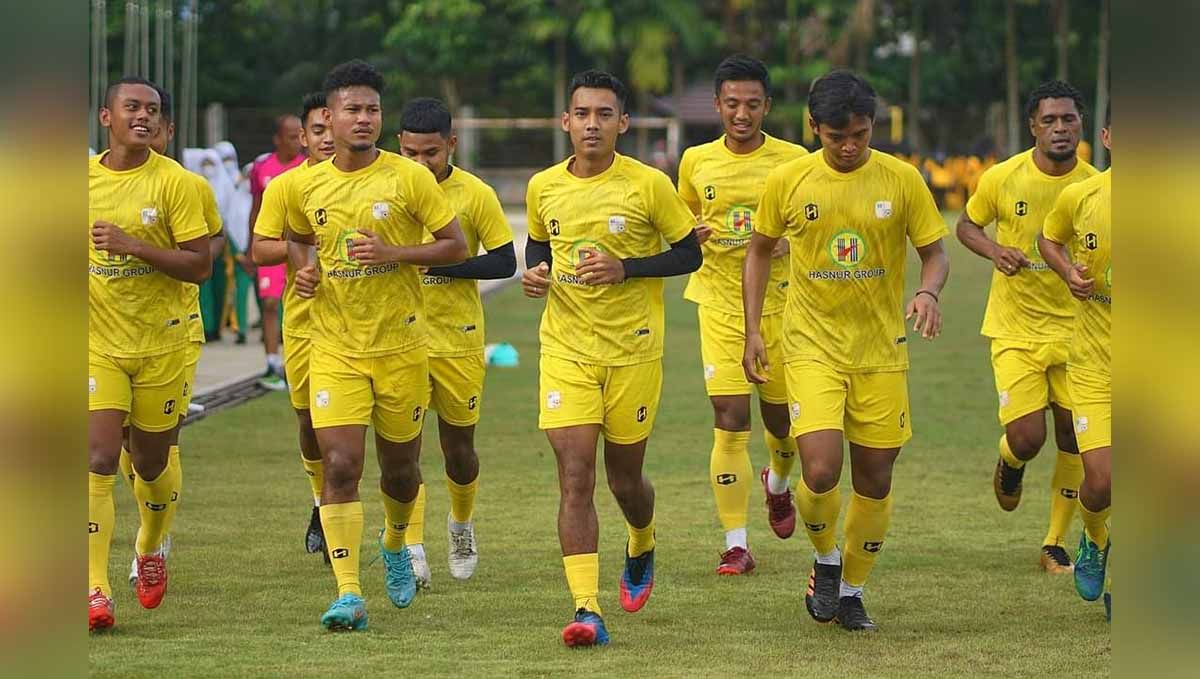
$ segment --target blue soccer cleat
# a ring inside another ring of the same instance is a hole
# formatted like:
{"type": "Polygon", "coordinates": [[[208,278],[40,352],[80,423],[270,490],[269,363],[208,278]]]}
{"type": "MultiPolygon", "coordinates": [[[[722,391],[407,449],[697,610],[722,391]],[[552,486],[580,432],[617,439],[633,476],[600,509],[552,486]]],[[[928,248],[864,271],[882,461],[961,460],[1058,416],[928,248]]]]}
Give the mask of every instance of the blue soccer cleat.
{"type": "Polygon", "coordinates": [[[636,557],[629,557],[627,552],[625,566],[621,576],[619,586],[621,607],[628,612],[636,612],[644,606],[650,596],[654,583],[654,549],[636,557]]]}
{"type": "Polygon", "coordinates": [[[368,621],[365,602],[360,595],[348,593],[341,596],[331,604],[329,608],[321,617],[321,625],[331,631],[357,631],[366,629],[368,621]]]}
{"type": "Polygon", "coordinates": [[[609,637],[602,618],[599,614],[580,607],[576,612],[574,620],[563,629],[562,636],[565,646],[570,647],[603,646],[609,644],[609,637]]]}
{"type": "Polygon", "coordinates": [[[388,595],[393,604],[400,608],[407,608],[412,602],[417,592],[417,584],[410,551],[406,546],[395,552],[388,551],[383,545],[382,538],[379,543],[380,553],[384,563],[385,571],[385,584],[388,595]]]}
{"type": "Polygon", "coordinates": [[[1104,590],[1107,560],[1111,543],[1106,544],[1102,551],[1095,543],[1089,540],[1085,532],[1081,535],[1079,549],[1075,560],[1074,579],[1077,592],[1084,600],[1094,601],[1100,598],[1104,590]]]}

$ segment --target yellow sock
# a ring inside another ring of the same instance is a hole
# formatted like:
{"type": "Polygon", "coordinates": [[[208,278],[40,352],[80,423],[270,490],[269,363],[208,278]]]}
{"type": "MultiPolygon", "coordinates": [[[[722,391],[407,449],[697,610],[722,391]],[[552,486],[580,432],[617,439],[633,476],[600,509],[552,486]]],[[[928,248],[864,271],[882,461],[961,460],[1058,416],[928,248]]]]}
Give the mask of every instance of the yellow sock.
{"type": "Polygon", "coordinates": [[[144,555],[152,553],[158,549],[165,535],[169,532],[175,512],[169,511],[173,500],[177,499],[181,472],[179,466],[173,466],[169,463],[153,482],[145,480],[142,474],[135,472],[134,495],[137,501],[140,523],[135,546],[137,555],[144,555]]]}
{"type": "Polygon", "coordinates": [[[116,477],[112,475],[103,475],[88,472],[88,591],[98,588],[107,596],[111,597],[111,590],[108,579],[108,564],[111,541],[115,519],[115,509],[112,492],[116,477]]]}
{"type": "Polygon", "coordinates": [[[423,536],[424,520],[426,500],[426,488],[423,482],[419,487],[418,493],[413,503],[413,507],[411,513],[405,533],[405,544],[410,545],[423,544],[424,541],[423,536]]]}
{"type": "Polygon", "coordinates": [[[1019,469],[1025,466],[1026,462],[1016,457],[1008,443],[1006,435],[1002,435],[999,444],[1000,455],[1009,466],[1015,469],[1019,469]]]}
{"type": "Polygon", "coordinates": [[[631,557],[636,557],[646,553],[654,549],[655,545],[655,524],[653,516],[645,527],[639,528],[632,525],[627,522],[628,538],[627,554],[631,557]]]}
{"type": "Polygon", "coordinates": [[[892,501],[890,494],[883,499],[874,499],[853,493],[847,512],[845,523],[845,549],[843,555],[843,580],[848,584],[855,587],[862,587],[870,574],[883,543],[890,523],[892,501]]]}
{"type": "Polygon", "coordinates": [[[1079,455],[1058,450],[1055,469],[1051,481],[1051,504],[1048,531],[1042,544],[1061,546],[1065,544],[1078,501],[1078,489],[1083,477],[1083,466],[1079,455]]]}
{"type": "Polygon", "coordinates": [[[720,521],[725,531],[746,527],[751,483],[754,476],[748,450],[749,432],[736,432],[714,429],[714,443],[710,457],[710,482],[713,489],[720,521]]]}
{"type": "Polygon", "coordinates": [[[178,445],[173,445],[169,447],[168,470],[172,473],[175,485],[175,489],[171,496],[166,513],[166,525],[172,526],[176,515],[182,490],[182,468],[181,463],[180,450],[178,445]]]}
{"type": "Polygon", "coordinates": [[[835,529],[841,505],[840,494],[840,487],[836,485],[826,492],[818,494],[811,490],[802,477],[796,487],[795,498],[798,512],[814,547],[819,554],[828,554],[836,550],[836,540],[835,529]]]}
{"type": "Polygon", "coordinates": [[[381,492],[385,516],[385,531],[382,539],[384,549],[393,552],[399,551],[406,546],[405,535],[419,494],[411,501],[403,502],[391,497],[385,492],[381,492]]]}
{"type": "Polygon", "coordinates": [[[315,505],[319,505],[323,487],[323,464],[322,460],[310,460],[301,455],[301,461],[310,485],[315,505]]]}
{"type": "Polygon", "coordinates": [[[602,616],[598,600],[599,562],[598,553],[588,553],[563,556],[563,563],[567,581],[574,601],[574,609],[584,608],[602,616]]]}
{"type": "Polygon", "coordinates": [[[466,523],[472,519],[478,485],[478,477],[467,484],[459,485],[447,476],[446,483],[450,499],[450,512],[453,520],[460,523],[466,523]]]}
{"type": "Polygon", "coordinates": [[[119,459],[119,465],[120,475],[128,481],[130,488],[132,491],[135,474],[133,469],[131,457],[129,451],[124,447],[122,447],[119,459]]]}
{"type": "Polygon", "coordinates": [[[781,480],[788,478],[797,458],[798,450],[794,438],[789,436],[782,439],[776,437],[768,430],[764,429],[764,439],[770,455],[770,467],[775,476],[781,480]]]}
{"type": "Polygon", "coordinates": [[[1089,510],[1080,500],[1079,505],[1080,515],[1083,522],[1088,539],[1095,543],[1102,550],[1109,541],[1109,529],[1107,523],[1111,513],[1111,505],[1095,512],[1089,510]]]}
{"type": "Polygon", "coordinates": [[[361,596],[362,592],[359,577],[359,562],[363,525],[363,510],[361,501],[321,505],[319,511],[339,595],[351,593],[361,596]]]}

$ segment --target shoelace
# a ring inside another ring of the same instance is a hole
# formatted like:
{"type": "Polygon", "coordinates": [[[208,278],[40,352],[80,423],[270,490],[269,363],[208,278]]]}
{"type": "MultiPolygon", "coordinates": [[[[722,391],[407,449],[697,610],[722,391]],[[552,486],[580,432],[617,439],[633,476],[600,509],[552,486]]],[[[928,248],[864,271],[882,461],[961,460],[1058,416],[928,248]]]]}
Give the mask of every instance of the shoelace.
{"type": "Polygon", "coordinates": [[[460,532],[451,531],[449,535],[452,543],[452,550],[455,556],[467,557],[475,553],[473,536],[470,530],[460,532]]]}
{"type": "Polygon", "coordinates": [[[392,553],[381,551],[385,563],[386,579],[388,584],[394,586],[398,586],[403,583],[405,578],[401,572],[394,572],[392,567],[394,564],[402,567],[407,564],[409,565],[409,573],[412,574],[410,552],[392,553]]]}
{"type": "Polygon", "coordinates": [[[791,501],[790,494],[786,491],[781,494],[772,494],[768,492],[766,496],[771,521],[784,518],[788,514],[791,507],[791,501]]]}
{"type": "Polygon", "coordinates": [[[139,583],[145,586],[150,587],[156,586],[161,583],[164,575],[164,562],[162,558],[154,556],[155,557],[145,557],[139,561],[139,583]]]}
{"type": "Polygon", "coordinates": [[[1044,550],[1047,555],[1058,565],[1063,566],[1069,566],[1070,562],[1065,550],[1060,547],[1058,548],[1051,547],[1044,550]]]}
{"type": "Polygon", "coordinates": [[[738,557],[746,553],[746,550],[740,547],[733,547],[721,554],[720,559],[722,563],[731,561],[736,557],[738,557]]]}
{"type": "Polygon", "coordinates": [[[111,600],[100,591],[97,588],[89,597],[89,610],[98,608],[103,609],[107,609],[111,604],[111,600]]]}
{"type": "Polygon", "coordinates": [[[1000,464],[1000,483],[1002,492],[1007,495],[1014,495],[1023,477],[1022,469],[1015,469],[1002,461],[1000,464]]]}

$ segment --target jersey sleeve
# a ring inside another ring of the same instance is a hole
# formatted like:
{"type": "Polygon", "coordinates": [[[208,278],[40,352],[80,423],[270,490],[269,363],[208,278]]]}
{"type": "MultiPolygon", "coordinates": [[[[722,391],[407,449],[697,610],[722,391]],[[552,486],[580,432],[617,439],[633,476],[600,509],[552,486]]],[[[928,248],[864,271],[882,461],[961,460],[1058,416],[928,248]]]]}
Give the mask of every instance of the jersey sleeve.
{"type": "Polygon", "coordinates": [[[676,191],[665,174],[658,170],[652,168],[647,179],[648,191],[651,201],[649,213],[652,223],[668,243],[675,243],[681,240],[692,231],[696,223],[695,215],[676,191]]]}
{"type": "Polygon", "coordinates": [[[1073,217],[1078,198],[1080,184],[1076,183],[1066,188],[1059,195],[1052,209],[1047,215],[1043,223],[1043,235],[1047,239],[1063,245],[1068,244],[1073,238],[1075,234],[1074,230],[1073,217]]]}
{"type": "Polygon", "coordinates": [[[695,152],[690,148],[685,150],[681,159],[678,174],[678,194],[694,215],[700,215],[702,210],[699,196],[691,176],[694,169],[695,152]]]}
{"type": "Polygon", "coordinates": [[[907,188],[906,212],[907,224],[907,236],[914,246],[918,248],[929,245],[946,236],[948,232],[945,222],[939,212],[932,194],[918,171],[914,168],[906,167],[905,177],[907,188]]]}
{"type": "Polygon", "coordinates": [[[475,222],[480,244],[487,250],[491,250],[513,241],[513,233],[505,215],[501,204],[494,190],[480,181],[475,201],[476,215],[475,222]]]}
{"type": "Polygon", "coordinates": [[[164,199],[168,213],[168,225],[175,243],[191,241],[208,235],[209,230],[205,220],[200,194],[196,190],[181,168],[174,172],[164,187],[164,199]]]}
{"type": "Polygon", "coordinates": [[[787,202],[787,185],[784,172],[779,171],[787,165],[775,169],[770,172],[765,182],[757,213],[758,218],[752,226],[755,231],[772,238],[779,238],[784,235],[788,227],[787,202]]]}
{"type": "Polygon", "coordinates": [[[407,208],[411,216],[429,232],[433,234],[448,225],[456,216],[445,196],[444,192],[438,185],[433,175],[422,167],[417,166],[409,170],[409,185],[412,191],[408,197],[407,208]]]}
{"type": "Polygon", "coordinates": [[[540,192],[542,183],[540,175],[535,175],[527,185],[526,201],[527,233],[531,239],[544,242],[550,240],[550,236],[540,217],[539,212],[538,196],[540,192]]]}
{"type": "MultiPolygon", "coordinates": [[[[315,232],[304,211],[303,193],[306,183],[306,179],[311,176],[312,171],[305,174],[280,183],[282,184],[280,193],[284,209],[284,216],[283,224],[289,231],[306,236],[315,232]]],[[[260,209],[259,222],[262,222],[262,213],[266,208],[265,204],[260,209]]]]}
{"type": "Polygon", "coordinates": [[[287,186],[291,184],[288,172],[268,184],[263,196],[259,212],[253,228],[254,235],[269,239],[282,239],[287,223],[287,203],[286,198],[287,186]]]}
{"type": "Polygon", "coordinates": [[[970,197],[965,208],[968,219],[979,227],[985,227],[995,221],[997,214],[996,206],[998,197],[999,171],[999,166],[994,166],[984,172],[979,179],[975,193],[970,197]]]}
{"type": "Polygon", "coordinates": [[[223,227],[223,223],[218,204],[213,190],[207,182],[198,176],[199,181],[196,182],[201,199],[204,218],[208,227],[209,236],[215,236],[221,232],[223,227]]]}

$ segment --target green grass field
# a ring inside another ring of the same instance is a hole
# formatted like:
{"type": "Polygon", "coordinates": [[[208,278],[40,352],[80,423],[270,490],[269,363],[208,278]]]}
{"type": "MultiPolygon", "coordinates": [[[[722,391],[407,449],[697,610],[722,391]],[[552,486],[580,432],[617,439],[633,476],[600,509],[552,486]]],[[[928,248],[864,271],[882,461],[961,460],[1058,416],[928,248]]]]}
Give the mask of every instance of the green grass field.
{"type": "MultiPolygon", "coordinates": [[[[616,586],[625,538],[620,512],[601,480],[596,495],[601,524],[601,595],[612,646],[575,652],[562,647],[558,632],[574,612],[564,581],[555,529],[557,494],[554,457],[537,427],[537,323],[543,305],[523,298],[515,285],[487,300],[489,341],[511,341],[521,353],[521,368],[490,371],[477,443],[483,472],[476,516],[481,558],[475,578],[462,584],[447,574],[444,523],[448,506],[434,424],[428,422],[423,469],[428,486],[427,543],[434,585],[403,612],[393,607],[384,593],[382,563],[362,567],[371,629],[357,634],[326,634],[317,620],[335,594],[333,577],[320,558],[301,549],[311,498],[298,458],[294,418],[285,395],[274,394],[203,420],[183,432],[185,493],[174,531],[169,593],[159,610],[142,611],[126,582],[137,516],[126,485],[117,486],[118,524],[110,566],[117,604],[117,628],[90,640],[90,669],[95,676],[331,677],[338,676],[612,676],[675,677],[763,675],[833,677],[1108,676],[1111,644],[1102,606],[1080,601],[1069,578],[1044,576],[1037,568],[1038,547],[1045,530],[1053,449],[1031,464],[1020,510],[1006,515],[996,505],[990,486],[999,429],[986,341],[978,335],[990,267],[949,239],[953,273],[942,300],[946,328],[938,341],[911,341],[910,393],[915,435],[896,466],[893,526],[865,594],[881,632],[858,637],[811,621],[802,605],[812,550],[802,529],[785,542],[770,534],[759,490],[752,495],[750,542],[760,567],[750,578],[718,578],[713,572],[724,545],[707,477],[712,417],[702,386],[695,309],[681,298],[683,280],[669,283],[664,393],[646,467],[657,489],[657,584],[651,602],[635,616],[619,609],[616,586]]],[[[382,524],[377,470],[369,460],[362,486],[369,536],[382,524]]],[[[751,439],[755,467],[766,463],[759,433],[751,439]]],[[[909,265],[910,291],[915,279],[915,255],[909,265]]]]}

